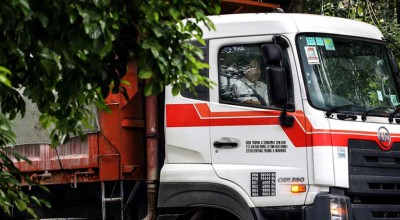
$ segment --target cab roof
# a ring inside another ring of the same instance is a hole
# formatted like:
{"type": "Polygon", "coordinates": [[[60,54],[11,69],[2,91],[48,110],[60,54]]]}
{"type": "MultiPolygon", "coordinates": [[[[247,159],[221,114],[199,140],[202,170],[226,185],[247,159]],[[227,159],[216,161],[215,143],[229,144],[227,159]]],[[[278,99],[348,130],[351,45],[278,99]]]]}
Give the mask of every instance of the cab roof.
{"type": "Polygon", "coordinates": [[[255,14],[235,14],[215,16],[211,16],[209,17],[216,27],[216,31],[210,31],[207,29],[203,29],[204,39],[246,36],[277,34],[302,33],[308,32],[319,33],[335,34],[352,36],[382,40],[383,36],[379,29],[369,24],[353,20],[328,16],[305,14],[270,13],[269,13],[259,13],[255,14]]]}

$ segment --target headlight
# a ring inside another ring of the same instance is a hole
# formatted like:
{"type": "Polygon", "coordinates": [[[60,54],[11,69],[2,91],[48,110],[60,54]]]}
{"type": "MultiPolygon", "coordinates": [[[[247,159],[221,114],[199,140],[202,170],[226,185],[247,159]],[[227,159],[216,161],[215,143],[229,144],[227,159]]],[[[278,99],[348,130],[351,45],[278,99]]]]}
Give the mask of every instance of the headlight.
{"type": "Polygon", "coordinates": [[[330,200],[330,208],[331,220],[348,220],[348,212],[346,198],[340,197],[331,197],[330,200]]]}

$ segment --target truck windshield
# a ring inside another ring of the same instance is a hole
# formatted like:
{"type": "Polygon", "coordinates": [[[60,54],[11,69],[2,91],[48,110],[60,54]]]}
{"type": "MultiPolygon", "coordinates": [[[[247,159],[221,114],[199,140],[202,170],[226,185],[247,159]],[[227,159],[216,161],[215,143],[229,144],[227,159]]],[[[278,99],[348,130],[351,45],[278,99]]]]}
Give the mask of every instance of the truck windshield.
{"type": "Polygon", "coordinates": [[[386,116],[392,112],[398,104],[399,99],[394,80],[387,57],[388,53],[385,45],[381,43],[351,38],[322,35],[300,35],[297,39],[298,48],[302,64],[304,79],[310,104],[316,108],[329,111],[360,113],[364,113],[368,111],[369,115],[386,116]]]}

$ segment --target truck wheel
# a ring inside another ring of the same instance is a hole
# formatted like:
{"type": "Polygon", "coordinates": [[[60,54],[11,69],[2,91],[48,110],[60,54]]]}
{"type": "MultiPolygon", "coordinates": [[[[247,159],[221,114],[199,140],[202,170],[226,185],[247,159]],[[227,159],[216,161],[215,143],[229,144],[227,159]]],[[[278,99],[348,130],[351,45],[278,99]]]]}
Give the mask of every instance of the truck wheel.
{"type": "Polygon", "coordinates": [[[205,208],[201,208],[194,211],[194,214],[192,211],[192,214],[181,219],[195,220],[222,220],[226,219],[233,220],[239,220],[236,216],[229,212],[224,210],[218,209],[205,208]]]}

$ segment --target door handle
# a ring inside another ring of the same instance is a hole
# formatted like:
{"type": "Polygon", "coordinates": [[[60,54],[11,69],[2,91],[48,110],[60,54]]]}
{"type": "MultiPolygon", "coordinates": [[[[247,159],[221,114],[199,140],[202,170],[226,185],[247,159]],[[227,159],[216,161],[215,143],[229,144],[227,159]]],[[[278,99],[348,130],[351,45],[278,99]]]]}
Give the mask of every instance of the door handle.
{"type": "Polygon", "coordinates": [[[221,148],[233,148],[238,146],[238,143],[236,142],[222,142],[216,141],[213,143],[214,147],[221,148]]]}

